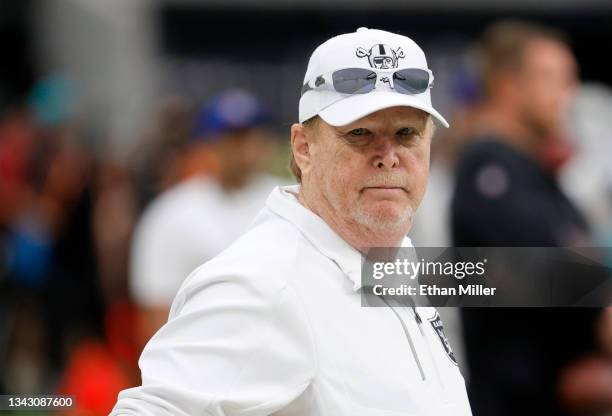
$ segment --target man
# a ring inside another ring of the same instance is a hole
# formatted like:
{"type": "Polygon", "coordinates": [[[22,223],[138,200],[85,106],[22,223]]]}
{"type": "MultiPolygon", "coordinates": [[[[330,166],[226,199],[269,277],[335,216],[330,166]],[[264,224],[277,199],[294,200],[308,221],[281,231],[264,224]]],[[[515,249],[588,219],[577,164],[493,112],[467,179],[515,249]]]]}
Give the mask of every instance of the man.
{"type": "Polygon", "coordinates": [[[474,244],[520,245],[528,243],[538,246],[568,246],[587,243],[588,235],[585,222],[558,186],[555,176],[569,156],[570,147],[564,122],[576,83],[576,64],[573,56],[561,36],[552,30],[519,22],[502,22],[494,26],[486,33],[482,46],[483,73],[486,98],[481,109],[479,131],[475,132],[477,143],[467,149],[458,170],[458,190],[455,194],[453,230],[457,245],[474,244]],[[503,212],[507,219],[502,222],[497,221],[503,212]],[[474,215],[475,207],[482,208],[474,215]]]}
{"type": "Polygon", "coordinates": [[[265,158],[268,139],[265,127],[267,120],[263,106],[255,96],[243,90],[232,89],[222,92],[203,107],[196,119],[192,140],[182,158],[181,169],[186,177],[182,182],[163,193],[146,210],[136,229],[131,252],[130,277],[131,292],[140,309],[139,336],[142,347],[166,321],[171,303],[185,277],[199,265],[217,255],[246,230],[272,189],[282,182],[261,172],[262,162],[265,158]]]}
{"type": "MultiPolygon", "coordinates": [[[[583,218],[559,186],[556,175],[571,153],[564,122],[576,82],[576,62],[562,36],[554,30],[523,22],[506,21],[494,25],[485,32],[481,47],[485,93],[485,100],[478,112],[480,131],[475,132],[458,166],[451,211],[454,246],[499,246],[560,247],[588,244],[588,228],[583,218]]],[[[591,342],[593,322],[596,311],[577,308],[568,309],[526,308],[482,310],[463,309],[464,331],[470,377],[470,395],[475,413],[500,415],[533,414],[559,415],[565,414],[558,400],[558,379],[561,368],[588,348],[591,342]]]]}
{"type": "Polygon", "coordinates": [[[112,414],[309,415],[471,415],[463,379],[433,322],[440,323],[435,308],[361,308],[360,285],[361,254],[374,246],[411,246],[406,234],[425,190],[433,125],[430,115],[447,124],[431,105],[429,89],[434,82],[423,52],[411,39],[384,31],[363,29],[335,37],[320,45],[310,58],[300,103],[300,123],[291,127],[292,167],[301,185],[275,189],[249,231],[219,256],[199,268],[186,280],[172,306],[169,322],[155,335],[141,356],[142,386],[122,392],[112,414]],[[386,69],[377,68],[382,60],[386,69]]]}

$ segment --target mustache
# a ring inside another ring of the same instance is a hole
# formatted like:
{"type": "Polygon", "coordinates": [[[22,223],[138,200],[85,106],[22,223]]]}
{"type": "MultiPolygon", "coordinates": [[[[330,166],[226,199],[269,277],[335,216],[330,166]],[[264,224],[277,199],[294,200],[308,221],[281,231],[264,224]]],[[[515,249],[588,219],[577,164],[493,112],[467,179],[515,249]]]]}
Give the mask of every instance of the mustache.
{"type": "Polygon", "coordinates": [[[390,187],[402,188],[407,190],[408,186],[405,178],[398,177],[397,175],[391,174],[382,173],[368,178],[366,182],[363,186],[363,188],[374,187],[390,187]]]}

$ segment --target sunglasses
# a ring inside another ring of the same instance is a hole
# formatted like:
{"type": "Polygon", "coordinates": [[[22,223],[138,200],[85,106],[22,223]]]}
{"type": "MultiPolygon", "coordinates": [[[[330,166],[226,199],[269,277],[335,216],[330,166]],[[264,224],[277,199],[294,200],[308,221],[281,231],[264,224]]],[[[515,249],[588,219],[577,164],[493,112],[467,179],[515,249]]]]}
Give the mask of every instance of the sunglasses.
{"type": "Polygon", "coordinates": [[[331,89],[337,92],[345,94],[363,94],[368,93],[375,89],[376,84],[378,80],[389,84],[394,91],[404,94],[418,94],[423,93],[433,86],[434,77],[432,72],[428,69],[414,68],[409,68],[389,71],[358,68],[348,68],[338,70],[318,76],[315,79],[308,82],[302,87],[301,94],[302,95],[311,90],[324,89],[331,89]]]}

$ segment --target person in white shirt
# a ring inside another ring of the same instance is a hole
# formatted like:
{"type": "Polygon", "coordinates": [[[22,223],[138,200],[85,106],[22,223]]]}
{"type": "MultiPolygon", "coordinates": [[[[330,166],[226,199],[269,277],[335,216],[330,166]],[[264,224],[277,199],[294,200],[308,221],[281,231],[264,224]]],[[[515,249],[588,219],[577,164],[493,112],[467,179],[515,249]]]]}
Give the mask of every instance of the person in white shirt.
{"type": "Polygon", "coordinates": [[[256,96],[244,90],[232,89],[222,92],[204,105],[195,120],[192,137],[181,164],[186,178],[162,194],[151,203],[138,223],[132,243],[129,280],[131,294],[139,308],[138,333],[142,347],[166,321],[171,303],[183,281],[193,269],[217,255],[245,231],[258,213],[272,189],[284,182],[261,171],[269,139],[266,127],[268,120],[264,107],[256,96]]]}
{"type": "Polygon", "coordinates": [[[472,415],[464,383],[434,307],[361,307],[361,257],[371,247],[412,246],[406,235],[425,190],[434,117],[448,127],[443,117],[432,107],[429,90],[434,80],[422,50],[409,38],[383,31],[361,28],[357,32],[333,37],[318,47],[310,58],[300,101],[299,122],[291,127],[292,168],[300,185],[275,188],[249,231],[218,256],[196,269],[185,281],[173,303],[168,321],[152,339],[141,356],[142,385],[120,393],[112,415],[279,415],[312,416],[374,415],[379,416],[472,415]]]}

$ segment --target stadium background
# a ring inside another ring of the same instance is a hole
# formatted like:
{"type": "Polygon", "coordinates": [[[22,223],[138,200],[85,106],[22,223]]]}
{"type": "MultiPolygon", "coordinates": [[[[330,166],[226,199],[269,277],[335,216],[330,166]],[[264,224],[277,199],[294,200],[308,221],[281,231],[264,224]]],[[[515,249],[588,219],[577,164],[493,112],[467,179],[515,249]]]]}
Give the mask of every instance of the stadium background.
{"type": "MultiPolygon", "coordinates": [[[[307,59],[314,47],[330,36],[363,26],[400,32],[413,38],[426,52],[436,77],[433,101],[452,124],[480,95],[473,52],[475,42],[488,24],[502,18],[521,18],[554,26],[567,34],[580,67],[582,107],[573,115],[574,126],[590,126],[596,132],[610,132],[612,71],[607,54],[612,35],[612,3],[599,0],[482,1],[321,1],[207,1],[187,0],[147,1],[29,0],[3,3],[0,7],[0,208],[0,394],[61,392],[82,395],[82,414],[103,414],[119,389],[134,383],[138,376],[134,365],[139,352],[132,342],[133,308],[127,282],[130,241],[135,223],[149,202],[179,179],[174,162],[188,141],[193,109],[227,87],[242,87],[260,95],[273,117],[271,172],[288,178],[288,126],[297,119],[297,104],[307,59]],[[44,208],[50,177],[62,196],[54,211],[57,222],[52,231],[27,214],[44,208]]],[[[612,242],[612,172],[601,155],[612,154],[609,139],[589,138],[582,147],[588,148],[564,174],[565,185],[597,229],[599,244],[612,242]]],[[[432,215],[417,224],[415,242],[430,245],[450,244],[442,220],[432,215]]],[[[451,134],[439,131],[433,159],[454,139],[451,134]]]]}

